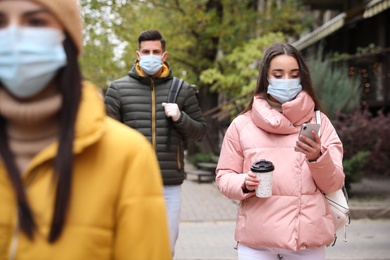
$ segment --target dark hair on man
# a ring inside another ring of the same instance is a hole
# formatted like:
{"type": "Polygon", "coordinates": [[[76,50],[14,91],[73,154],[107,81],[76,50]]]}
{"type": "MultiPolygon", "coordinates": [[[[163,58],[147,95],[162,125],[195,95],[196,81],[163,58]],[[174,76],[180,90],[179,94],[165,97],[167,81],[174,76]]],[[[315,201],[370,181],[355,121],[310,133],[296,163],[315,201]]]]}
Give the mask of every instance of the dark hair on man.
{"type": "Polygon", "coordinates": [[[165,52],[166,43],[162,36],[160,32],[156,30],[149,30],[141,32],[138,38],[138,48],[140,49],[141,42],[146,41],[155,41],[159,40],[161,43],[163,52],[165,52]]]}

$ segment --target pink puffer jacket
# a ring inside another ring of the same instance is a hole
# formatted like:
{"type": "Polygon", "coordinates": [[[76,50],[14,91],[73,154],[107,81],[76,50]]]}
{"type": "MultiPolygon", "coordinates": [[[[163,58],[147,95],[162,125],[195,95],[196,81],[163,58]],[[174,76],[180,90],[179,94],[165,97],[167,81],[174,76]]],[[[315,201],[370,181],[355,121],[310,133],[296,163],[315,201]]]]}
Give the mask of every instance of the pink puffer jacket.
{"type": "Polygon", "coordinates": [[[303,154],[293,151],[301,124],[310,122],[315,123],[314,103],[311,98],[306,92],[301,91],[295,99],[282,105],[283,114],[271,108],[267,101],[259,97],[255,98],[252,110],[237,117],[230,125],[224,138],[216,172],[216,181],[218,187],[227,198],[240,201],[235,234],[235,238],[238,242],[251,247],[258,247],[281,248],[295,251],[304,249],[328,245],[334,240],[334,227],[329,207],[323,193],[336,191],[342,187],[344,180],[342,164],[343,149],[342,144],[333,126],[325,114],[321,114],[321,134],[322,154],[316,162],[308,162],[303,154]],[[257,198],[254,193],[243,193],[242,188],[247,173],[250,169],[252,163],[261,159],[265,159],[273,162],[274,166],[272,196],[268,198],[257,198]]]}

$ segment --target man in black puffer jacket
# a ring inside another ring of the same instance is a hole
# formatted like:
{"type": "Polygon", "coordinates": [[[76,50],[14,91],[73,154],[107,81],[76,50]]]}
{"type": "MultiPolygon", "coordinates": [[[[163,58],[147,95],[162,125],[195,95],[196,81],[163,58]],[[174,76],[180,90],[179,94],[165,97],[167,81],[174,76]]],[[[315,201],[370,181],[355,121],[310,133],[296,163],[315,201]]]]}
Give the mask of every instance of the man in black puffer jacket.
{"type": "Polygon", "coordinates": [[[113,82],[106,93],[105,102],[108,115],[125,124],[139,131],[146,136],[153,145],[157,155],[162,175],[170,229],[172,252],[173,254],[178,235],[181,201],[181,185],[184,180],[184,143],[198,140],[204,135],[206,128],[206,123],[201,110],[194,90],[188,83],[184,82],[176,99],[176,103],[167,103],[167,98],[173,79],[172,72],[169,64],[166,60],[168,54],[165,49],[165,41],[160,33],[155,30],[141,32],[138,38],[138,44],[137,59],[128,75],[113,82]]]}

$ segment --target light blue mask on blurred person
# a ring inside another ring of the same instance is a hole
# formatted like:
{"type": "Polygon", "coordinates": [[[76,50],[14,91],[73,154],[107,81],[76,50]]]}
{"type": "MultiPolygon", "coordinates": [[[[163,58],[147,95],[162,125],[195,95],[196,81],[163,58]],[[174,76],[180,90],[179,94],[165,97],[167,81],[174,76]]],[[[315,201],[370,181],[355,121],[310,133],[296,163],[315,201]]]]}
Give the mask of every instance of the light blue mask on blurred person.
{"type": "Polygon", "coordinates": [[[162,63],[162,56],[158,55],[144,55],[140,57],[140,62],[139,64],[143,71],[149,75],[153,75],[158,72],[161,68],[163,64],[162,63]]]}
{"type": "Polygon", "coordinates": [[[298,93],[302,91],[302,87],[300,83],[300,79],[299,78],[295,79],[280,79],[270,78],[269,80],[268,78],[269,84],[267,92],[267,93],[283,104],[284,103],[293,100],[298,94],[298,93]]]}
{"type": "Polygon", "coordinates": [[[64,37],[63,33],[59,30],[48,28],[27,28],[11,26],[0,30],[0,84],[4,86],[13,96],[20,98],[26,98],[31,97],[43,90],[56,74],[58,69],[65,66],[67,57],[62,44],[64,37]]]}

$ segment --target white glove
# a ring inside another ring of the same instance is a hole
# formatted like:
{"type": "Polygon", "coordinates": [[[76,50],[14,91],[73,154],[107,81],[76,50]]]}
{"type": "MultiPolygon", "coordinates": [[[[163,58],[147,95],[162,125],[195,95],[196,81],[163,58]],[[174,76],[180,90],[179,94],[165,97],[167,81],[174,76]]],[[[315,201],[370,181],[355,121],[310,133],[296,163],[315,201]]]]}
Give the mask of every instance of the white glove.
{"type": "Polygon", "coordinates": [[[163,108],[164,106],[165,114],[167,117],[171,117],[174,122],[178,121],[180,119],[181,113],[180,109],[179,109],[177,104],[175,103],[167,103],[163,102],[162,104],[163,108]]]}

